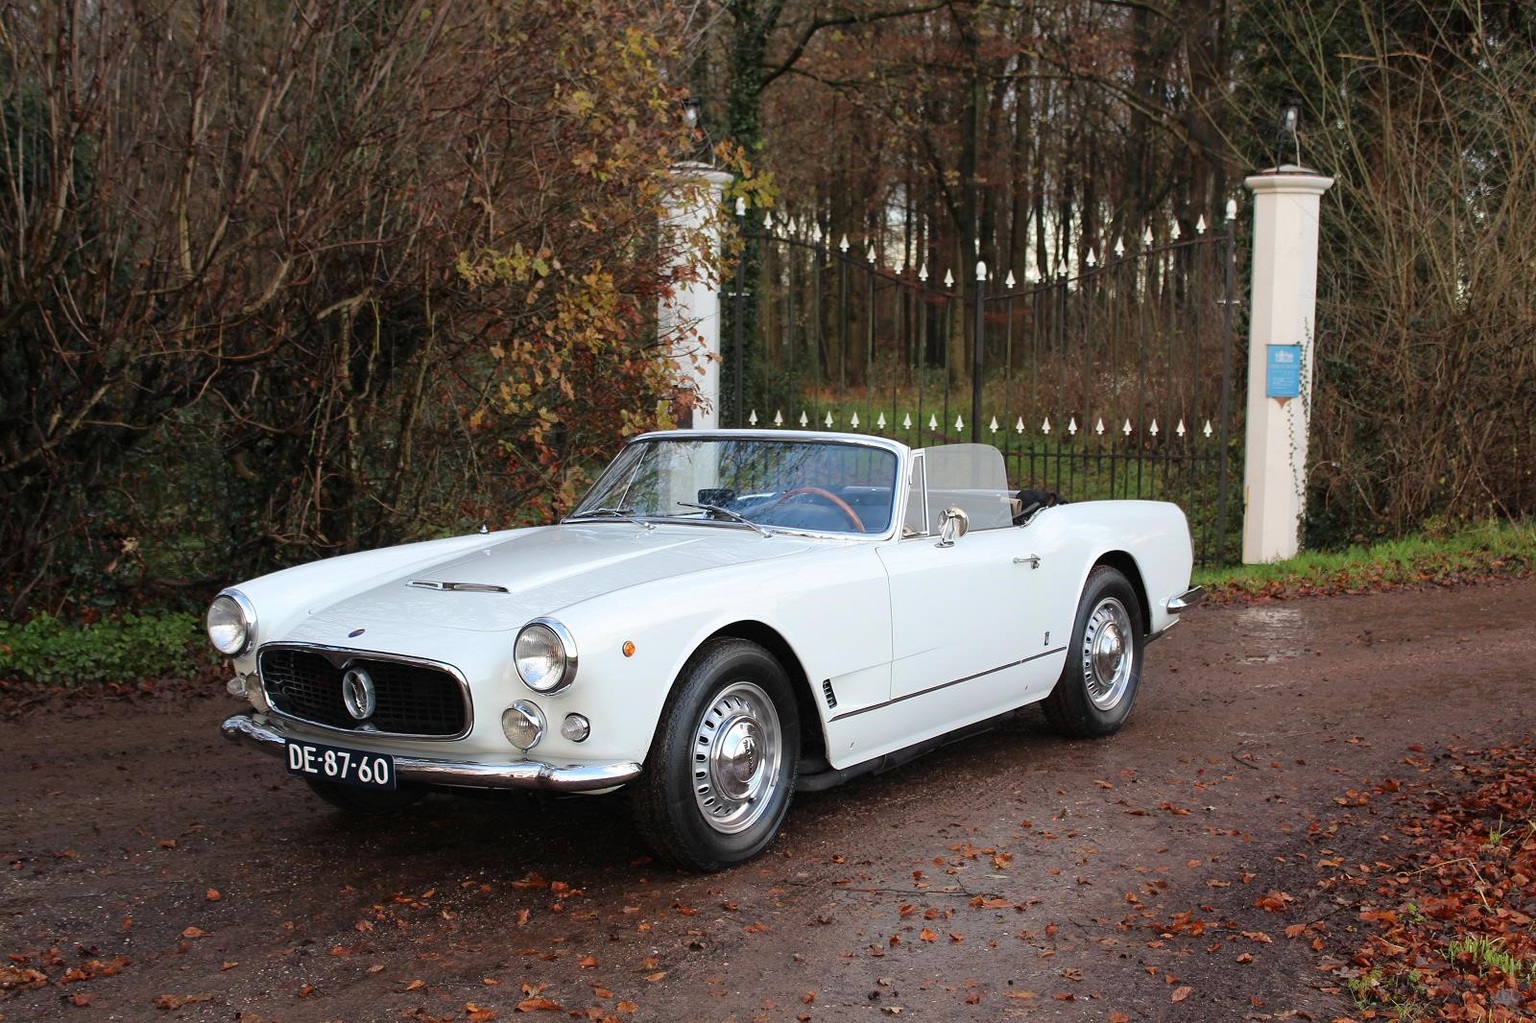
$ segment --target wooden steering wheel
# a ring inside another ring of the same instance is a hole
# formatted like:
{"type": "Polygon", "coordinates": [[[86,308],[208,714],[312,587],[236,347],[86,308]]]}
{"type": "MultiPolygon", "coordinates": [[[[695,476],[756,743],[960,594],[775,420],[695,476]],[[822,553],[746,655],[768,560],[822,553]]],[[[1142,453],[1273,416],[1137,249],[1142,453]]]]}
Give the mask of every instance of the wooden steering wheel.
{"type": "Polygon", "coordinates": [[[790,498],[798,495],[807,494],[824,499],[846,515],[857,532],[866,532],[865,526],[853,508],[839,496],[825,489],[814,486],[799,486],[786,491],[774,502],[773,507],[782,504],[790,498]]]}

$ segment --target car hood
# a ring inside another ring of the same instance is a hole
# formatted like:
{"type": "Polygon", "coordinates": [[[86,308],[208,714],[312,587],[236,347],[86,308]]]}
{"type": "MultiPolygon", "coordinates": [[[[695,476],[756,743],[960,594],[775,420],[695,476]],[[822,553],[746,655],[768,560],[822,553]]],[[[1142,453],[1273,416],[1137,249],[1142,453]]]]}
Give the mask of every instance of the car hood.
{"type": "Polygon", "coordinates": [[[516,531],[469,553],[457,553],[399,574],[331,604],[314,607],[284,640],[344,646],[360,630],[405,626],[413,632],[422,627],[482,632],[516,630],[535,616],[557,614],[562,608],[617,590],[704,571],[791,556],[818,545],[835,544],[839,541],[779,535],[765,537],[751,530],[703,524],[646,528],[623,521],[590,525],[569,524],[516,531]]]}

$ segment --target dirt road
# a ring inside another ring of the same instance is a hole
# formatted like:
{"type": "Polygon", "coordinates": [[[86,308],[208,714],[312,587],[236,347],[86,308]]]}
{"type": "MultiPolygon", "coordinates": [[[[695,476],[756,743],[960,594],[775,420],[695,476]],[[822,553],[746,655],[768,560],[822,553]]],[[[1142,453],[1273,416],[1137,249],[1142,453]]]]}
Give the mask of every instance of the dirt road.
{"type": "Polygon", "coordinates": [[[1366,873],[1407,847],[1394,825],[1393,778],[1435,778],[1445,746],[1527,739],[1536,725],[1536,579],[1454,589],[1198,609],[1150,651],[1140,705],[1119,737],[1096,743],[1057,740],[1034,712],[891,773],[797,800],[784,834],[759,861],[717,876],[683,875],[649,861],[627,830],[622,797],[485,801],[439,797],[384,823],[343,818],[285,775],[279,763],[218,737],[233,699],[174,688],[135,700],[81,700],[0,727],[0,1020],[418,1021],[544,1018],[647,1020],[1147,1020],[1327,1019],[1350,1012],[1349,994],[1317,966],[1320,955],[1349,945],[1353,904],[1328,879],[1342,869],[1366,873]]]}

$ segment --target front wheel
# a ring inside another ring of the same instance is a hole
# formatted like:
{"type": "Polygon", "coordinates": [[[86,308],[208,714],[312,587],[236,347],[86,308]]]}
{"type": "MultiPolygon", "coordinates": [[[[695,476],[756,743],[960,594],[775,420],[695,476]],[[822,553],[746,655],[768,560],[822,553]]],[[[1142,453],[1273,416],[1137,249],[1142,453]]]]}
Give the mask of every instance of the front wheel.
{"type": "Polygon", "coordinates": [[[718,871],[758,855],[776,835],[788,809],[796,775],[799,741],[798,716],[792,688],[781,666],[765,649],[741,639],[721,639],[704,646],[690,662],[668,700],[643,771],[632,787],[632,806],[636,828],[649,846],[663,858],[686,869],[718,871]]]}
{"type": "Polygon", "coordinates": [[[1064,668],[1058,682],[1043,705],[1048,721],[1060,734],[1080,738],[1102,737],[1118,731],[1130,713],[1138,694],[1144,644],[1140,605],[1125,575],[1110,566],[1100,565],[1091,571],[1079,602],[1064,668]]]}

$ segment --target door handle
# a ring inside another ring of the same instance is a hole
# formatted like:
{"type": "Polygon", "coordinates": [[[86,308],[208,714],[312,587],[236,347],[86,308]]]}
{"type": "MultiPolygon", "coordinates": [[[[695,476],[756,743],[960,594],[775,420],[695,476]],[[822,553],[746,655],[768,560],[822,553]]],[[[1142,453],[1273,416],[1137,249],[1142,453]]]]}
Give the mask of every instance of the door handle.
{"type": "Polygon", "coordinates": [[[1012,559],[1014,564],[1029,564],[1032,569],[1038,569],[1040,564],[1040,556],[1035,554],[1024,556],[1016,556],[1012,559]]]}

